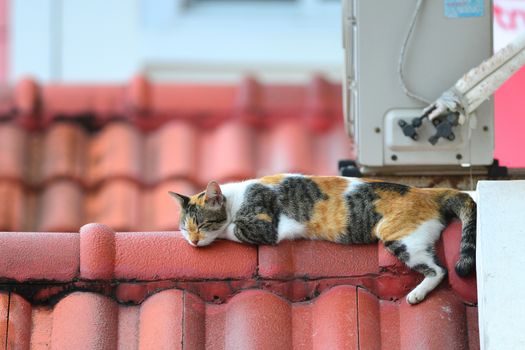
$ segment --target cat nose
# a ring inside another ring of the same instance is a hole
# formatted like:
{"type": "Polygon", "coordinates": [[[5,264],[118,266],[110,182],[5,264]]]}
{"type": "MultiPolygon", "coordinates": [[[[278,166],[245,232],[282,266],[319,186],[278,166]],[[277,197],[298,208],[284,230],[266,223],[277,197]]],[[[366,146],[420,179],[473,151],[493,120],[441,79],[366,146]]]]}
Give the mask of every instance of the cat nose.
{"type": "Polygon", "coordinates": [[[197,243],[198,245],[199,239],[195,239],[191,240],[192,244],[194,244],[196,247],[197,243]]]}

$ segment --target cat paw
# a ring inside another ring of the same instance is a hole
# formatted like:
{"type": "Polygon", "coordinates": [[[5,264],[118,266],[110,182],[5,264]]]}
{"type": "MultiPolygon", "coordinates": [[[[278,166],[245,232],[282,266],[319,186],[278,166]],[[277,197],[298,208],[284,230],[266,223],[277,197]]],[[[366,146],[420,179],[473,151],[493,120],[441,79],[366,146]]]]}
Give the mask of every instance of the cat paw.
{"type": "Polygon", "coordinates": [[[422,293],[422,292],[417,290],[413,290],[407,295],[406,300],[408,304],[414,305],[419,303],[425,299],[426,293],[422,293]]]}

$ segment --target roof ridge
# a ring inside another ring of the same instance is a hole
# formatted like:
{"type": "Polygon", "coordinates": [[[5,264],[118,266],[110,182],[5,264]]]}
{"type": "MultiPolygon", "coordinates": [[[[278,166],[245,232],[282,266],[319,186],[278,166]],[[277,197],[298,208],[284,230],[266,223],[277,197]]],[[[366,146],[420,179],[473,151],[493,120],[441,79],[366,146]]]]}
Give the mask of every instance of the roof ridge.
{"type": "MultiPolygon", "coordinates": [[[[386,256],[382,244],[348,246],[307,240],[286,241],[276,246],[263,246],[257,247],[221,240],[206,248],[196,249],[190,246],[178,232],[116,232],[106,225],[98,224],[86,224],[80,229],[80,233],[0,232],[0,279],[14,281],[31,289],[40,289],[33,284],[37,281],[48,283],[52,281],[70,287],[95,288],[105,285],[123,298],[131,292],[131,299],[146,295],[153,290],[184,286],[207,292],[198,286],[208,283],[223,297],[248,287],[265,285],[295,300],[313,297],[318,291],[337,284],[351,284],[364,286],[382,298],[399,298],[417,283],[419,276],[413,272],[407,273],[396,260],[386,256]],[[291,253],[295,263],[282,259],[291,253]]],[[[454,275],[453,265],[461,230],[459,223],[454,223],[445,230],[443,247],[446,247],[443,259],[449,269],[448,282],[461,299],[469,303],[476,303],[475,277],[462,279],[454,275]]],[[[207,298],[212,298],[212,292],[208,292],[207,298]]]]}

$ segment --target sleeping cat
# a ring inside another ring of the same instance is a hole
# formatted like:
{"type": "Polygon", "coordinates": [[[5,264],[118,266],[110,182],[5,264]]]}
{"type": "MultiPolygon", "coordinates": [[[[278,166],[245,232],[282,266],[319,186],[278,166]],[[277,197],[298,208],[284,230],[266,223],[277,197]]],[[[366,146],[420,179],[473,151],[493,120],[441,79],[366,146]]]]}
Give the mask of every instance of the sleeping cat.
{"type": "Polygon", "coordinates": [[[209,183],[205,191],[190,197],[169,191],[181,206],[180,229],[187,241],[194,246],[206,246],[218,238],[254,244],[276,244],[285,239],[318,239],[344,244],[361,244],[382,241],[386,249],[411,268],[423,274],[426,278],[406,296],[409,304],[417,304],[440,283],[447,271],[439,263],[433,246],[451,217],[458,217],[463,223],[459,257],[455,269],[459,276],[466,276],[474,269],[475,261],[476,204],[469,195],[453,189],[423,189],[397,184],[357,178],[313,176],[290,174],[280,174],[247,181],[220,185],[213,181],[209,183]]]}

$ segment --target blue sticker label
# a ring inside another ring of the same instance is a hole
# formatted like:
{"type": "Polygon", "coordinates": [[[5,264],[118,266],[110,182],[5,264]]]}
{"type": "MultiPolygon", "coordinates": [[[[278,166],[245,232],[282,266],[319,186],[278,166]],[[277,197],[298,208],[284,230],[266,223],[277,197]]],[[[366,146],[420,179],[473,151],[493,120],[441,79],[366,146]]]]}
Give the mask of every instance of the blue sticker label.
{"type": "Polygon", "coordinates": [[[484,16],[484,0],[444,0],[444,13],[446,17],[451,18],[479,17],[484,16]]]}

